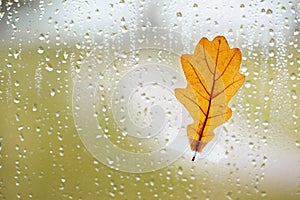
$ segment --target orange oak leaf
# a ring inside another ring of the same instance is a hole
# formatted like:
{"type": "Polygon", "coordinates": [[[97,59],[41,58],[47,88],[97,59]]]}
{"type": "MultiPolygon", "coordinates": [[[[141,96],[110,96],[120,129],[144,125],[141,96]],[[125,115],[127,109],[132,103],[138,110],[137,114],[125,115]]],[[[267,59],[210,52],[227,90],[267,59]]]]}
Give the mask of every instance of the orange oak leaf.
{"type": "Polygon", "coordinates": [[[175,97],[186,107],[194,121],[194,122],[187,127],[187,134],[190,141],[190,147],[195,153],[192,159],[193,162],[198,151],[200,153],[207,143],[214,137],[213,130],[220,125],[227,121],[232,116],[232,111],[228,106],[228,102],[235,94],[243,84],[245,80],[245,76],[239,73],[241,61],[241,51],[237,48],[230,49],[230,48],[224,36],[218,36],[211,41],[206,38],[202,38],[196,47],[193,54],[185,54],[181,56],[181,64],[188,83],[186,88],[175,88],[175,97]]]}

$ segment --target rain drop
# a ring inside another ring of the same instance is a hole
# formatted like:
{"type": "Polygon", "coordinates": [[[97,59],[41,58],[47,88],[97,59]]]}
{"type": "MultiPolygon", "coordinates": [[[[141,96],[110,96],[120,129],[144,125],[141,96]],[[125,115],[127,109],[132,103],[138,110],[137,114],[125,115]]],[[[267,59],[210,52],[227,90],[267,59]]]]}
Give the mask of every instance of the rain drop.
{"type": "Polygon", "coordinates": [[[182,17],[182,13],[181,12],[177,12],[176,15],[178,20],[181,21],[183,16],[182,17]]]}
{"type": "Polygon", "coordinates": [[[290,76],[291,81],[292,80],[296,80],[297,77],[295,73],[291,73],[290,76]]]}
{"type": "Polygon", "coordinates": [[[56,92],[55,89],[52,88],[50,91],[50,96],[53,96],[51,97],[55,96],[56,92]]]}
{"type": "Polygon", "coordinates": [[[61,182],[64,183],[66,182],[66,178],[64,177],[65,176],[61,177],[61,182]]]}
{"type": "Polygon", "coordinates": [[[251,85],[250,81],[246,81],[245,83],[245,87],[248,88],[252,87],[251,86],[251,85]]]}
{"type": "Polygon", "coordinates": [[[40,54],[43,54],[44,53],[44,49],[41,47],[39,47],[37,51],[39,55],[40,54]]]}

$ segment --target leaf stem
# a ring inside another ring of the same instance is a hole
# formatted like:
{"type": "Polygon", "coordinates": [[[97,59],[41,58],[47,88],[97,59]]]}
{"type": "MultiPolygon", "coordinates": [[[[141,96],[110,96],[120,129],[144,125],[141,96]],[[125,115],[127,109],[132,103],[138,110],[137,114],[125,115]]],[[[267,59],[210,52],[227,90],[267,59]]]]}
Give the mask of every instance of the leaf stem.
{"type": "Polygon", "coordinates": [[[196,157],[197,151],[198,150],[195,150],[194,155],[192,159],[192,161],[194,161],[196,157]]]}

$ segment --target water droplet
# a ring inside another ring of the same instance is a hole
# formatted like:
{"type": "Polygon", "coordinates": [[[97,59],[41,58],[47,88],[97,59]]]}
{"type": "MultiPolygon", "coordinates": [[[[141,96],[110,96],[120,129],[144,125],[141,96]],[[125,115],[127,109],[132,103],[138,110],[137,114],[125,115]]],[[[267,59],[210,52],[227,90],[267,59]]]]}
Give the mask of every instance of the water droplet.
{"type": "Polygon", "coordinates": [[[268,101],[269,100],[269,96],[267,95],[265,95],[264,98],[265,101],[268,101]]]}
{"type": "Polygon", "coordinates": [[[269,85],[273,85],[274,81],[272,77],[268,82],[269,85]]]}
{"type": "Polygon", "coordinates": [[[24,127],[25,126],[21,125],[18,127],[18,131],[20,131],[24,129],[24,127]]]}
{"type": "Polygon", "coordinates": [[[246,81],[245,83],[245,87],[248,88],[252,87],[251,86],[251,85],[250,81],[246,81]]]}
{"type": "Polygon", "coordinates": [[[286,13],[284,12],[286,12],[286,7],[284,6],[281,7],[282,12],[286,13]]]}
{"type": "Polygon", "coordinates": [[[65,176],[61,177],[61,182],[64,183],[66,182],[66,178],[64,177],[65,176]]]}
{"type": "Polygon", "coordinates": [[[49,64],[46,64],[46,70],[50,72],[53,71],[53,67],[49,64]]]}
{"type": "Polygon", "coordinates": [[[21,86],[20,85],[19,81],[15,81],[14,85],[17,87],[21,86]]]}
{"type": "Polygon", "coordinates": [[[40,40],[42,41],[45,40],[45,35],[44,34],[40,34],[39,39],[40,40]]]}
{"type": "Polygon", "coordinates": [[[240,5],[241,10],[244,10],[245,9],[245,5],[243,4],[240,5]]]}
{"type": "Polygon", "coordinates": [[[267,196],[267,192],[265,191],[261,191],[261,196],[263,197],[267,196]]]}
{"type": "Polygon", "coordinates": [[[182,19],[182,13],[181,12],[177,12],[176,15],[178,20],[181,21],[182,19]]]}
{"type": "Polygon", "coordinates": [[[291,81],[292,80],[296,80],[297,77],[295,73],[291,73],[290,76],[291,81]]]}
{"type": "Polygon", "coordinates": [[[177,171],[178,175],[183,175],[183,168],[180,166],[178,169],[178,173],[177,171]]]}
{"type": "Polygon", "coordinates": [[[41,128],[40,127],[36,127],[36,132],[40,132],[41,128]]]}
{"type": "Polygon", "coordinates": [[[252,148],[254,147],[254,143],[253,142],[249,142],[249,148],[253,149],[252,148]]]}
{"type": "Polygon", "coordinates": [[[121,19],[121,25],[124,26],[125,24],[125,18],[123,16],[121,19]]]}
{"type": "Polygon", "coordinates": [[[114,159],[113,161],[110,157],[106,157],[108,158],[106,159],[108,164],[111,165],[114,163],[114,159]]]}
{"type": "Polygon", "coordinates": [[[275,39],[273,38],[271,38],[269,42],[269,45],[272,47],[276,46],[275,45],[275,39]]]}
{"type": "Polygon", "coordinates": [[[54,96],[56,93],[55,89],[51,88],[50,92],[50,96],[54,96]]]}
{"type": "Polygon", "coordinates": [[[75,71],[76,73],[80,73],[80,66],[79,65],[75,65],[75,71]]]}
{"type": "Polygon", "coordinates": [[[160,150],[160,153],[165,154],[166,153],[166,149],[164,148],[160,150]]]}
{"type": "Polygon", "coordinates": [[[269,56],[272,57],[276,56],[275,55],[275,51],[274,50],[270,50],[269,52],[269,56]]]}
{"type": "Polygon", "coordinates": [[[32,111],[35,112],[37,111],[37,104],[33,104],[32,111]]]}
{"type": "Polygon", "coordinates": [[[272,16],[273,12],[271,9],[268,9],[266,12],[267,16],[270,17],[272,16]]]}
{"type": "Polygon", "coordinates": [[[43,54],[44,53],[44,49],[41,47],[39,47],[37,51],[39,55],[40,54],[43,54]]]}
{"type": "Polygon", "coordinates": [[[297,94],[295,90],[291,90],[291,96],[293,100],[296,100],[297,98],[297,94]]]}

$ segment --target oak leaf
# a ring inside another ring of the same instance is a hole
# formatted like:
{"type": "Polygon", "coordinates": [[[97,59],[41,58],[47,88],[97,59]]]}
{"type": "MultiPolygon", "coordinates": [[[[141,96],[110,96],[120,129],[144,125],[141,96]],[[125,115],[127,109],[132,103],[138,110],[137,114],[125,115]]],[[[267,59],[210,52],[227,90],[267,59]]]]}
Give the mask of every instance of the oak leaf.
{"type": "Polygon", "coordinates": [[[228,106],[228,102],[235,94],[243,84],[245,80],[245,76],[239,73],[241,61],[241,51],[237,48],[230,48],[224,36],[218,36],[211,41],[206,38],[202,38],[196,47],[193,54],[185,54],[181,56],[181,62],[183,70],[187,80],[187,87],[183,89],[181,88],[175,88],[175,97],[186,107],[194,121],[194,122],[187,127],[187,134],[190,141],[190,147],[195,153],[192,159],[193,162],[198,151],[200,153],[205,146],[214,136],[213,130],[220,125],[227,121],[232,116],[232,111],[228,106]]]}

